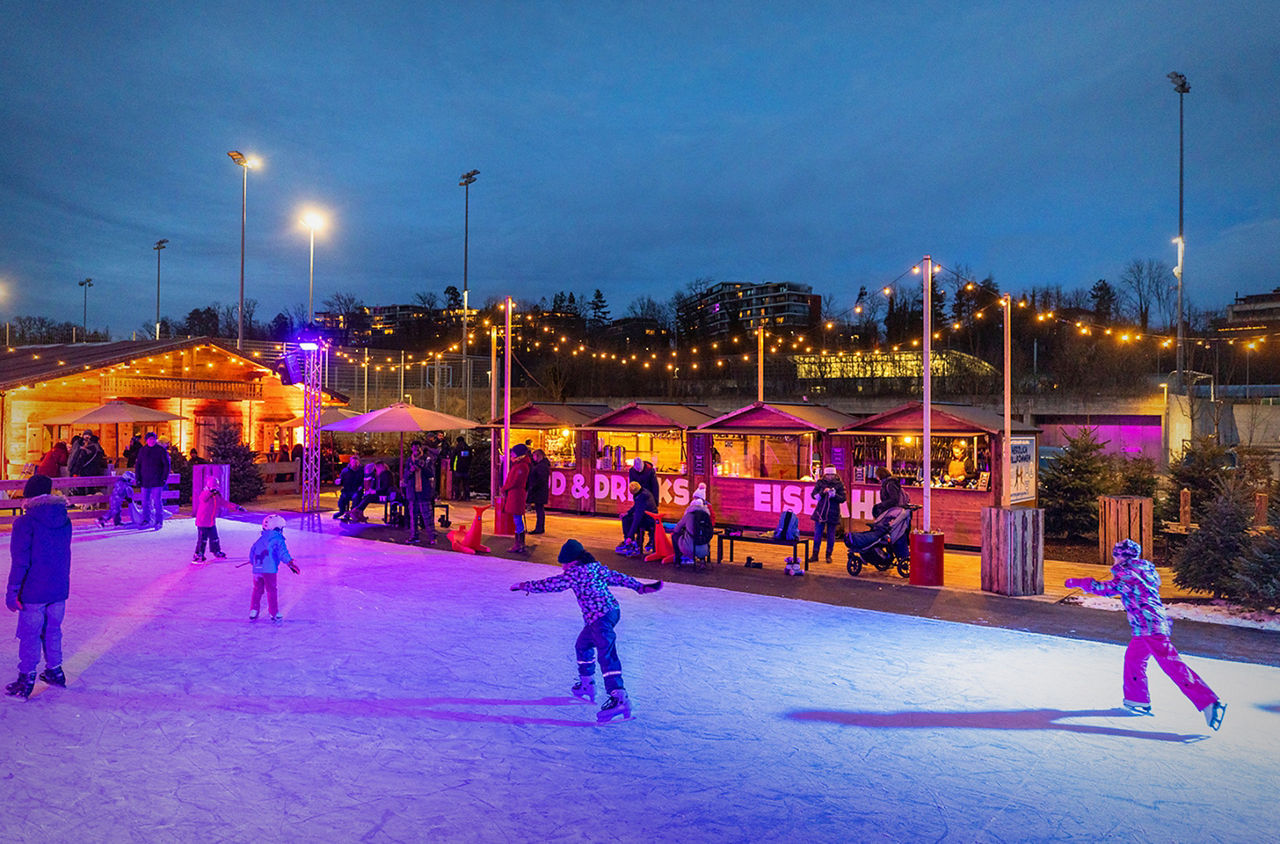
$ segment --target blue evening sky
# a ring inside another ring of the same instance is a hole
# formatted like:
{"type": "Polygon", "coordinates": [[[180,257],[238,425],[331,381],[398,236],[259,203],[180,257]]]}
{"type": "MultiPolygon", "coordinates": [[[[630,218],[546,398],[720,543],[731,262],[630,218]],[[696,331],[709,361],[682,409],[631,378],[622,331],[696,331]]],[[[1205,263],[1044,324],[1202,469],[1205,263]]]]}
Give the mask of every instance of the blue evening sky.
{"type": "Polygon", "coordinates": [[[0,316],[39,314],[80,322],[82,278],[93,277],[88,322],[124,336],[155,318],[155,240],[164,237],[162,311],[180,319],[193,307],[236,301],[239,275],[241,172],[225,154],[234,148],[264,159],[248,182],[247,296],[259,300],[259,320],[306,301],[308,258],[302,208],[318,206],[332,221],[316,243],[316,301],[345,290],[378,305],[462,282],[464,170],[481,171],[471,190],[470,277],[473,304],[512,292],[520,300],[602,288],[616,316],[639,294],[664,300],[692,279],[797,281],[848,306],[859,285],[880,287],[928,252],[947,265],[966,264],[1013,292],[1047,284],[1088,288],[1098,277],[1116,281],[1132,258],[1176,258],[1178,97],[1165,74],[1186,73],[1187,296],[1206,309],[1280,285],[1280,15],[1274,2],[404,2],[146,3],[5,1],[0,100],[0,316]]]}

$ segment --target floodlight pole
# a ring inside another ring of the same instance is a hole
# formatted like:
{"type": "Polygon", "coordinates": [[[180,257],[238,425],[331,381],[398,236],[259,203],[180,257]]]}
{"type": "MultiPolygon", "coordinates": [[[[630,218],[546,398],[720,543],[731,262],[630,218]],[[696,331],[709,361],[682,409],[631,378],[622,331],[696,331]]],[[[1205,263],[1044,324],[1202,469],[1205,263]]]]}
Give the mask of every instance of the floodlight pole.
{"type": "Polygon", "coordinates": [[[469,187],[476,181],[479,171],[474,169],[461,175],[459,185],[464,187],[464,267],[462,341],[461,347],[462,351],[465,404],[465,416],[470,419],[472,412],[471,399],[471,371],[468,355],[468,321],[469,299],[468,276],[469,248],[469,187]]]}
{"type": "Polygon", "coordinates": [[[157,285],[156,308],[155,335],[155,339],[160,339],[161,326],[160,305],[160,294],[161,290],[160,277],[160,252],[167,247],[168,239],[159,239],[152,248],[156,251],[157,259],[157,285]]]}

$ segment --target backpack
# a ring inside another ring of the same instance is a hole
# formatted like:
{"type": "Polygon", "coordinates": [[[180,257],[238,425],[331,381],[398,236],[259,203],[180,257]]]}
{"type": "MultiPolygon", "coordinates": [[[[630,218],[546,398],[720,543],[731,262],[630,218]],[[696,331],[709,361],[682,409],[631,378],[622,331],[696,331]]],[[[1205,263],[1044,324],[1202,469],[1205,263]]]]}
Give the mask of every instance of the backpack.
{"type": "Polygon", "coordinates": [[[698,510],[694,512],[693,521],[692,539],[694,547],[704,546],[709,544],[714,535],[714,531],[709,513],[698,510]]]}
{"type": "Polygon", "coordinates": [[[795,513],[789,510],[784,510],[780,515],[778,524],[772,536],[776,540],[792,542],[798,538],[799,530],[798,520],[795,513]]]}

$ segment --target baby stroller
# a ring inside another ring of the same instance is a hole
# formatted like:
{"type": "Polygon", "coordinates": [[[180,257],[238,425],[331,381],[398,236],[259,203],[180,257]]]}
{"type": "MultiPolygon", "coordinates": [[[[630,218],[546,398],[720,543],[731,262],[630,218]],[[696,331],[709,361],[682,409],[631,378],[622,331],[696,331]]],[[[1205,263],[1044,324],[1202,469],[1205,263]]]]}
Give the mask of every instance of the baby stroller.
{"type": "Polygon", "coordinates": [[[864,565],[869,565],[883,572],[894,566],[903,578],[909,577],[909,540],[915,511],[921,509],[919,505],[907,504],[886,510],[872,523],[867,531],[846,534],[845,541],[848,548],[847,572],[852,576],[858,576],[864,565]]]}

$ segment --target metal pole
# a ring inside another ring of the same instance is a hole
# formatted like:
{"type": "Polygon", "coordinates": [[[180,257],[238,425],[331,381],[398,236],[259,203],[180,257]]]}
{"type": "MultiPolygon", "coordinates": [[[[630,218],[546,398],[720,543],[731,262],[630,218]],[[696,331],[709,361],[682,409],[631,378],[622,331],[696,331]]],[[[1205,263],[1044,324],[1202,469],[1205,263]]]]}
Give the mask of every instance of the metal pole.
{"type": "Polygon", "coordinates": [[[245,277],[245,256],[247,204],[247,177],[248,167],[242,164],[243,177],[242,186],[242,216],[240,270],[239,287],[238,314],[238,324],[236,350],[241,350],[244,336],[244,299],[245,277]]]}
{"type": "Polygon", "coordinates": [[[1011,461],[1011,316],[1012,310],[1011,295],[1007,292],[1003,298],[1005,312],[1004,327],[1004,422],[1002,457],[1003,464],[1001,471],[1002,483],[1001,506],[1008,508],[1011,502],[1011,491],[1010,487],[1011,477],[1010,465],[1011,461]]]}
{"type": "Polygon", "coordinates": [[[315,227],[313,224],[310,228],[310,246],[309,269],[308,306],[308,324],[314,323],[313,295],[314,277],[314,241],[315,227]]]}
{"type": "Polygon", "coordinates": [[[757,376],[758,383],[757,396],[757,402],[764,403],[764,328],[762,324],[758,329],[758,353],[757,376]]]}
{"type": "Polygon", "coordinates": [[[160,305],[161,289],[161,266],[160,255],[162,250],[166,248],[167,239],[159,239],[152,248],[156,251],[157,259],[157,285],[156,308],[155,333],[155,339],[160,339],[161,327],[160,305]]]}
{"type": "Polygon", "coordinates": [[[1179,189],[1178,234],[1176,242],[1178,246],[1178,266],[1174,269],[1178,281],[1177,298],[1176,366],[1177,370],[1177,384],[1180,389],[1184,387],[1185,367],[1183,294],[1184,256],[1185,245],[1184,226],[1184,95],[1191,90],[1184,74],[1171,71],[1168,76],[1179,96],[1179,189]]]}
{"type": "Polygon", "coordinates": [[[509,295],[506,299],[504,327],[504,410],[502,464],[503,468],[502,478],[506,478],[508,469],[509,453],[511,447],[510,434],[511,388],[511,373],[512,343],[511,322],[512,300],[509,295]]]}
{"type": "Polygon", "coordinates": [[[368,396],[368,373],[369,369],[368,358],[368,350],[367,346],[364,350],[364,412],[368,412],[369,407],[368,396]]]}
{"type": "MultiPolygon", "coordinates": [[[[492,325],[490,336],[491,344],[490,367],[490,418],[491,422],[496,419],[497,413],[497,327],[492,325]]],[[[491,446],[490,495],[491,501],[496,499],[497,481],[497,461],[493,453],[496,437],[491,436],[491,446]]]]}
{"type": "Polygon", "coordinates": [[[932,399],[931,376],[931,338],[932,332],[931,321],[932,299],[931,295],[933,268],[931,256],[925,254],[922,265],[923,285],[923,354],[922,358],[923,402],[923,507],[923,532],[927,533],[931,532],[931,486],[932,478],[931,455],[931,403],[932,399]]]}
{"type": "Polygon", "coordinates": [[[465,417],[470,418],[472,414],[471,397],[470,369],[468,365],[468,334],[469,288],[468,284],[469,244],[469,187],[475,181],[479,171],[474,169],[461,175],[459,184],[464,187],[464,267],[462,345],[463,368],[465,403],[465,417]]]}

